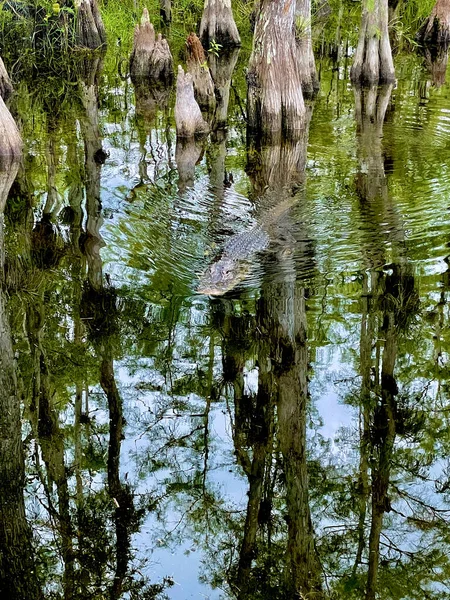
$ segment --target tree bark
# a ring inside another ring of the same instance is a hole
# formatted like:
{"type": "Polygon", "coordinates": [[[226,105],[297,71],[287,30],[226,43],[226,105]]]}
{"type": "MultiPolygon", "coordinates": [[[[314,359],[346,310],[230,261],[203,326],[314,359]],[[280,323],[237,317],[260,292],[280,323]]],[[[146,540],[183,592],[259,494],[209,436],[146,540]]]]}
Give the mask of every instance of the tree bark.
{"type": "Polygon", "coordinates": [[[209,130],[209,126],[203,119],[200,108],[194,96],[193,79],[189,72],[185,74],[181,66],[178,69],[176,102],[175,109],[175,117],[177,136],[189,138],[197,134],[206,134],[209,130]]]}
{"type": "Polygon", "coordinates": [[[205,0],[203,12],[200,27],[199,36],[204,48],[209,49],[212,42],[220,44],[223,48],[237,46],[241,45],[240,37],[234,19],[231,4],[231,0],[205,0]]]}
{"type": "Polygon", "coordinates": [[[311,0],[297,0],[296,9],[296,34],[299,57],[299,62],[300,74],[302,85],[302,90],[305,97],[312,97],[319,91],[319,82],[316,69],[312,41],[311,18],[311,0]]]}
{"type": "Polygon", "coordinates": [[[437,0],[430,16],[420,29],[417,36],[420,42],[425,45],[449,47],[450,39],[450,0],[437,0]]]}
{"type": "Polygon", "coordinates": [[[295,4],[292,0],[262,0],[257,21],[247,76],[248,90],[248,126],[251,133],[257,133],[270,138],[280,138],[283,134],[287,137],[294,137],[302,131],[305,121],[305,108],[301,86],[302,82],[294,30],[295,4]]]}
{"type": "Polygon", "coordinates": [[[388,0],[363,0],[363,6],[359,40],[351,72],[351,79],[354,84],[367,85],[390,83],[395,82],[395,73],[389,36],[388,25],[388,0]]]}
{"type": "Polygon", "coordinates": [[[106,45],[106,32],[96,0],[76,0],[77,12],[77,26],[76,41],[79,46],[91,49],[96,49],[106,45]]]}

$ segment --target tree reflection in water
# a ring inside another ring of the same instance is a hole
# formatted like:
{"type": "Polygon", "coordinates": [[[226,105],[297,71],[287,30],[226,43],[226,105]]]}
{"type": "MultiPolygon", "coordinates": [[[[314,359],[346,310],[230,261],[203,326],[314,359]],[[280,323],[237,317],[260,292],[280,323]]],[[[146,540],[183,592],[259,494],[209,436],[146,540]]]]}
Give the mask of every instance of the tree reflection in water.
{"type": "MultiPolygon", "coordinates": [[[[447,150],[440,138],[400,145],[402,111],[417,110],[408,89],[387,87],[357,90],[351,98],[338,80],[336,104],[319,98],[311,123],[300,138],[273,145],[252,144],[242,150],[235,127],[222,132],[229,106],[235,120],[241,111],[229,91],[236,55],[228,66],[213,58],[220,103],[210,144],[172,147],[167,97],[147,102],[138,89],[139,117],[148,119],[124,161],[137,177],[123,192],[114,153],[120,153],[125,131],[103,132],[101,60],[84,61],[68,90],[53,90],[33,108],[40,148],[32,153],[30,125],[23,119],[27,147],[23,164],[8,166],[0,178],[0,201],[6,220],[0,236],[3,273],[0,295],[1,381],[0,591],[8,598],[176,598],[203,591],[212,597],[249,598],[445,598],[449,579],[448,430],[448,262],[436,267],[447,255],[447,232],[423,204],[418,212],[410,192],[407,168],[431,164],[447,150]],[[195,276],[229,236],[265,222],[268,249],[251,257],[248,273],[223,298],[195,298],[195,276]],[[173,551],[178,563],[192,557],[192,572],[180,573],[167,558],[173,551]],[[433,231],[433,237],[410,235],[413,227],[433,231]],[[329,435],[328,423],[345,421],[347,425],[329,435]],[[56,98],[65,98],[58,111],[50,112],[56,98]],[[171,579],[189,581],[180,592],[171,579]]],[[[433,110],[422,107],[425,136],[444,126],[433,110]]]]}

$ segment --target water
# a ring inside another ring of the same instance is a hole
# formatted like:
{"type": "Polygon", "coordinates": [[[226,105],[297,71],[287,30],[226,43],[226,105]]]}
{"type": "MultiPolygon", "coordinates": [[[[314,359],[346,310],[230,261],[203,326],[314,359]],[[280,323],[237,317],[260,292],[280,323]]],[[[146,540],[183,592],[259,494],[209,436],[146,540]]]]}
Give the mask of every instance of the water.
{"type": "MultiPolygon", "coordinates": [[[[293,598],[295,586],[307,597],[364,598],[369,572],[378,558],[377,592],[380,598],[446,598],[449,579],[449,446],[448,423],[450,171],[450,87],[432,85],[419,59],[401,59],[396,89],[376,91],[378,113],[355,115],[355,106],[369,104],[355,95],[342,70],[323,62],[320,94],[313,106],[308,137],[290,146],[247,149],[240,108],[231,95],[228,133],[213,134],[205,144],[177,145],[170,102],[164,110],[135,108],[133,90],[107,64],[98,88],[73,84],[58,105],[22,82],[14,105],[25,135],[25,157],[7,201],[4,226],[5,282],[1,298],[3,387],[10,391],[14,372],[19,390],[2,401],[2,521],[16,524],[0,540],[7,549],[2,590],[7,598],[19,580],[32,587],[38,572],[38,585],[48,598],[212,598],[293,598]],[[261,226],[269,242],[236,258],[227,292],[210,298],[198,292],[199,280],[233,235],[252,231],[261,226]],[[20,434],[24,440],[25,476],[20,461],[20,434]]],[[[243,94],[243,57],[236,68],[238,91],[243,94]]],[[[23,590],[22,598],[39,597],[23,590]]]]}

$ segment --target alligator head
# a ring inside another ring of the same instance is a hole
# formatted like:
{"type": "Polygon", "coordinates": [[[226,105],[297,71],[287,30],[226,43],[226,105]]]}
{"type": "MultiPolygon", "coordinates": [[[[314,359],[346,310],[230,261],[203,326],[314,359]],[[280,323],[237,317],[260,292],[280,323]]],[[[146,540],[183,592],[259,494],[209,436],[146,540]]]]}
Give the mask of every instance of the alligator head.
{"type": "Polygon", "coordinates": [[[211,264],[206,270],[201,277],[197,292],[201,294],[213,296],[220,296],[231,290],[245,278],[250,266],[241,260],[234,260],[228,256],[224,256],[219,260],[211,264]]]}

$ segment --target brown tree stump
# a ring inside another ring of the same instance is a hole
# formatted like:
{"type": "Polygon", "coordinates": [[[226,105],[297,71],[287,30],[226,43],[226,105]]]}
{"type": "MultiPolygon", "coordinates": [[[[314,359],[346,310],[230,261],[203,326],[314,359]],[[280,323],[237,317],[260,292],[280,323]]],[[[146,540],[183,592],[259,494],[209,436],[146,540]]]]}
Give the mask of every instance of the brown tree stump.
{"type": "Polygon", "coordinates": [[[296,9],[296,34],[299,57],[299,61],[300,75],[302,83],[302,90],[305,97],[312,97],[319,91],[319,82],[316,69],[312,41],[311,16],[311,0],[297,0],[296,9]]]}
{"type": "Polygon", "coordinates": [[[177,137],[192,137],[195,135],[208,133],[209,129],[208,123],[204,120],[199,106],[194,96],[194,92],[192,76],[190,73],[184,73],[183,68],[178,65],[177,89],[175,109],[175,117],[177,137]]]}
{"type": "Polygon", "coordinates": [[[295,4],[292,0],[262,0],[254,34],[252,54],[250,58],[247,77],[248,89],[247,103],[248,111],[248,125],[251,132],[259,133],[273,138],[284,134],[291,136],[301,131],[304,125],[305,115],[305,108],[302,90],[302,82],[294,30],[295,4]]]}
{"type": "Polygon", "coordinates": [[[187,70],[192,76],[194,88],[194,94],[200,108],[208,112],[213,112],[216,102],[214,90],[214,84],[207,62],[203,47],[198,37],[192,32],[188,37],[186,42],[187,50],[187,70]]]}
{"type": "Polygon", "coordinates": [[[450,0],[437,0],[430,16],[420,29],[417,36],[418,40],[425,45],[444,46],[448,46],[450,42],[450,0]]]}
{"type": "Polygon", "coordinates": [[[16,124],[12,116],[2,98],[0,96],[0,158],[7,157],[17,157],[21,155],[22,149],[22,139],[16,124]]]}
{"type": "Polygon", "coordinates": [[[133,83],[138,84],[145,82],[159,82],[164,85],[169,85],[173,79],[173,60],[167,40],[160,34],[156,36],[154,28],[149,18],[148,10],[144,8],[140,24],[137,25],[135,30],[133,48],[130,60],[130,73],[133,83]]]}
{"type": "Polygon", "coordinates": [[[0,95],[5,101],[9,98],[13,91],[13,86],[6,69],[2,59],[0,57],[0,95]]]}
{"type": "Polygon", "coordinates": [[[106,33],[98,5],[96,0],[76,0],[75,4],[77,8],[77,24],[76,41],[79,46],[91,49],[96,49],[106,45],[106,33]]]}
{"type": "Polygon", "coordinates": [[[363,7],[361,25],[358,45],[355,54],[354,62],[351,71],[351,79],[354,84],[367,85],[390,83],[395,82],[395,74],[388,28],[388,0],[363,0],[363,7]]]}
{"type": "Polygon", "coordinates": [[[200,27],[199,37],[204,47],[208,49],[213,41],[223,47],[227,47],[240,46],[241,42],[238,30],[234,20],[231,4],[231,0],[205,0],[203,12],[200,27]]]}

